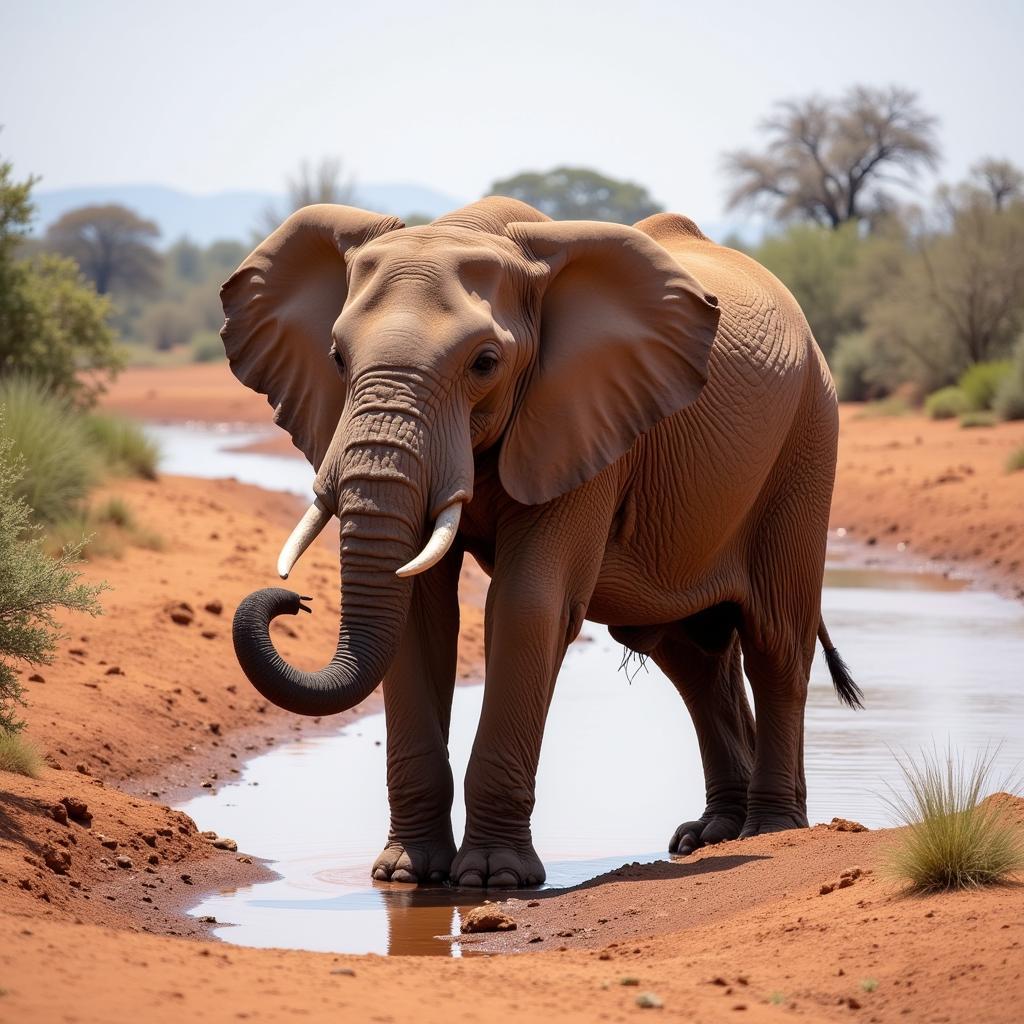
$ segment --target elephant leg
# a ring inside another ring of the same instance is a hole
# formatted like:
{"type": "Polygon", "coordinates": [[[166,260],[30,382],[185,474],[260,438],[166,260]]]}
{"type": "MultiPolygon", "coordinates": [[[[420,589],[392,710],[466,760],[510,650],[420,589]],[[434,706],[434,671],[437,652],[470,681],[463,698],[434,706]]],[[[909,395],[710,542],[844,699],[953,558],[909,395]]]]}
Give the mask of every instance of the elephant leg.
{"type": "Polygon", "coordinates": [[[746,819],[748,790],[754,758],[755,729],[743,682],[738,635],[724,605],[669,628],[651,654],[657,664],[675,685],[690,713],[696,732],[705,775],[706,806],[700,818],[682,823],[676,830],[669,843],[669,852],[684,855],[700,847],[739,837],[746,819]]]}
{"type": "Polygon", "coordinates": [[[741,638],[745,669],[753,693],[757,726],[754,763],[747,799],[747,815],[741,837],[807,826],[804,762],[804,726],[805,706],[817,624],[820,616],[818,603],[812,608],[796,618],[799,628],[766,631],[743,628],[741,638]]]}
{"type": "Polygon", "coordinates": [[[458,580],[462,557],[455,551],[433,569],[416,577],[411,607],[399,650],[383,682],[387,731],[387,780],[390,810],[390,825],[387,843],[372,867],[373,879],[398,882],[445,883],[455,851],[450,815],[453,795],[453,783],[448,754],[448,736],[456,667],[459,623],[458,580]]]}

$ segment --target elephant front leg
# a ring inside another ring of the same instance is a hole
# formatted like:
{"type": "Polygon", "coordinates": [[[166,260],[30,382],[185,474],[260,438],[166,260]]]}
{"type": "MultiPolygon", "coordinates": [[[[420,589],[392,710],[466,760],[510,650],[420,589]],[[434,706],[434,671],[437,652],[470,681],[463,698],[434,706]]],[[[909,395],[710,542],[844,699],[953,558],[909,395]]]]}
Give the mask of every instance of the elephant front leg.
{"type": "Polygon", "coordinates": [[[387,778],[391,824],[386,845],[372,867],[374,880],[435,884],[447,881],[455,847],[450,815],[454,788],[448,754],[448,736],[456,666],[459,617],[457,585],[461,559],[455,552],[435,568],[417,577],[410,611],[400,648],[383,683],[387,729],[387,778]]]}
{"type": "Polygon", "coordinates": [[[535,799],[535,783],[544,725],[557,674],[567,645],[579,630],[585,609],[582,603],[569,610],[563,591],[497,582],[497,576],[488,597],[487,617],[488,649],[486,683],[481,717],[467,772],[465,787],[467,820],[464,840],[452,866],[453,883],[470,887],[516,887],[540,885],[545,879],[545,870],[533,846],[530,821],[535,799]]]}

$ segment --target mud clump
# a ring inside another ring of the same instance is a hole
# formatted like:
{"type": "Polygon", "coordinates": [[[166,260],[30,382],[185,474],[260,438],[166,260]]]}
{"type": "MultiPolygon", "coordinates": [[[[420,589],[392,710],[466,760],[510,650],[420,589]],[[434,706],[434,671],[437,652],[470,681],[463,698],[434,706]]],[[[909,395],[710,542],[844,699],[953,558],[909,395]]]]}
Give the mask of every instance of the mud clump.
{"type": "Polygon", "coordinates": [[[223,603],[217,599],[212,599],[204,604],[204,610],[209,613],[215,615],[221,615],[223,611],[223,603]]]}
{"type": "Polygon", "coordinates": [[[92,821],[92,815],[84,801],[78,798],[69,796],[61,797],[60,803],[65,807],[68,818],[78,823],[86,826],[90,826],[92,821]]]}
{"type": "Polygon", "coordinates": [[[826,895],[836,890],[846,888],[852,886],[856,880],[871,873],[870,869],[865,870],[859,867],[853,867],[843,871],[838,879],[828,883],[822,884],[819,890],[819,895],[826,895]]]}
{"type": "Polygon", "coordinates": [[[858,822],[842,818],[834,817],[826,827],[829,831],[841,832],[858,833],[868,831],[867,827],[858,822]]]}
{"type": "Polygon", "coordinates": [[[52,845],[49,844],[43,849],[42,854],[45,865],[54,873],[60,875],[66,874],[71,864],[71,857],[69,853],[52,845]]]}
{"type": "Polygon", "coordinates": [[[167,606],[166,611],[172,622],[184,626],[191,624],[195,617],[193,608],[187,602],[178,602],[167,606]]]}
{"type": "Polygon", "coordinates": [[[460,927],[461,933],[481,933],[511,931],[517,929],[517,923],[509,914],[496,905],[492,904],[487,904],[474,908],[463,916],[460,927]]]}

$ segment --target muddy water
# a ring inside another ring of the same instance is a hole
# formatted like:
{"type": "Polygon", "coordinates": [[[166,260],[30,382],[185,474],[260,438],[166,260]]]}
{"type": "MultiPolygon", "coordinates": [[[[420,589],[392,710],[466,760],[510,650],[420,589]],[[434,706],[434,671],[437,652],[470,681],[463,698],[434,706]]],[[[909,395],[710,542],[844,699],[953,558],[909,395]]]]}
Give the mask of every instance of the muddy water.
{"type": "MultiPolygon", "coordinates": [[[[1024,608],[937,575],[848,569],[840,561],[827,574],[823,603],[829,629],[865,691],[868,709],[857,714],[837,705],[822,659],[815,663],[807,712],[806,759],[811,822],[843,815],[877,827],[890,821],[883,797],[900,779],[891,751],[951,743],[967,755],[1001,742],[996,773],[1016,770],[1024,761],[1024,608]]],[[[192,912],[217,916],[221,938],[243,944],[347,952],[459,955],[459,944],[436,937],[458,933],[458,910],[479,900],[478,894],[370,883],[369,868],[387,830],[383,717],[370,716],[332,736],[297,741],[250,760],[238,782],[182,805],[201,827],[234,837],[242,849],[271,861],[279,879],[208,898],[192,912]]],[[[560,675],[545,735],[533,826],[536,846],[548,869],[548,886],[573,885],[626,861],[659,859],[675,826],[703,809],[703,782],[693,727],[673,687],[652,665],[629,678],[618,668],[622,650],[600,627],[588,626],[584,641],[571,647],[560,675]]],[[[457,780],[463,776],[482,697],[481,687],[459,687],[453,709],[451,757],[457,780]]],[[[209,453],[197,459],[195,431],[179,440],[191,445],[184,473],[248,477],[247,459],[273,458],[219,453],[215,438],[204,438],[209,453]]],[[[279,467],[261,466],[254,481],[266,485],[279,467]]],[[[459,799],[454,812],[456,836],[461,832],[464,810],[459,799]]]]}

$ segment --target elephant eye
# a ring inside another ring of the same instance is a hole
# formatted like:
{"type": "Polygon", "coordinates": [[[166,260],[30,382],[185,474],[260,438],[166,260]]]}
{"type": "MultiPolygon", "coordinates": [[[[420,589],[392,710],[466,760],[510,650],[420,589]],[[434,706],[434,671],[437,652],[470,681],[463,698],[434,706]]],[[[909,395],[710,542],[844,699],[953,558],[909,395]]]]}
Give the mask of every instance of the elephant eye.
{"type": "Polygon", "coordinates": [[[331,358],[334,362],[339,372],[343,374],[345,370],[345,366],[343,358],[334,345],[332,345],[329,354],[331,358]]]}
{"type": "Polygon", "coordinates": [[[481,376],[490,376],[498,366],[498,358],[493,353],[485,352],[478,356],[472,365],[472,370],[477,374],[481,376]]]}

